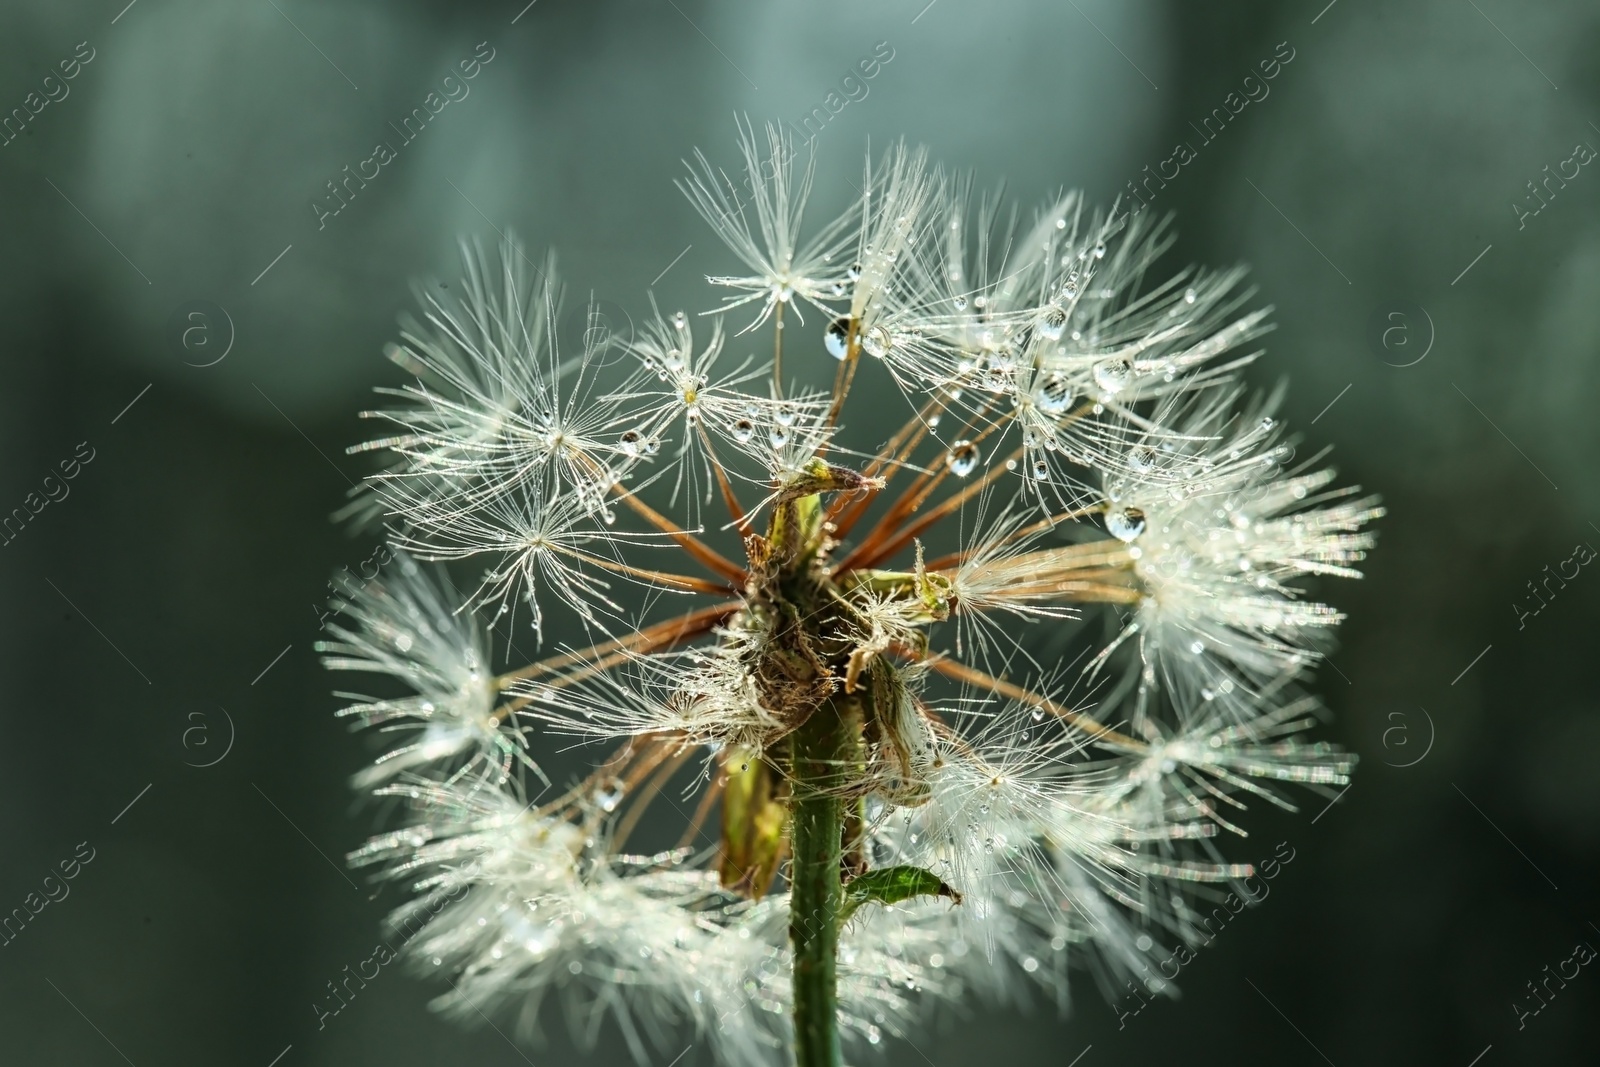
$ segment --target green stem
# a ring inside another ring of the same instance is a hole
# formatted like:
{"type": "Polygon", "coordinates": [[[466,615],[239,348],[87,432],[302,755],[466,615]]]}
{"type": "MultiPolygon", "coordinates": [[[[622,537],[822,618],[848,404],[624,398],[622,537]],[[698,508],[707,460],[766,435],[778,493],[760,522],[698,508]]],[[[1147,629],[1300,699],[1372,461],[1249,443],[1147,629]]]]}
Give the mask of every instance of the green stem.
{"type": "Polygon", "coordinates": [[[837,1013],[836,961],[844,894],[841,879],[843,804],[833,788],[852,749],[845,720],[831,701],[820,706],[792,736],[791,881],[791,938],[794,952],[793,983],[796,1067],[838,1067],[841,1061],[837,1013]]]}

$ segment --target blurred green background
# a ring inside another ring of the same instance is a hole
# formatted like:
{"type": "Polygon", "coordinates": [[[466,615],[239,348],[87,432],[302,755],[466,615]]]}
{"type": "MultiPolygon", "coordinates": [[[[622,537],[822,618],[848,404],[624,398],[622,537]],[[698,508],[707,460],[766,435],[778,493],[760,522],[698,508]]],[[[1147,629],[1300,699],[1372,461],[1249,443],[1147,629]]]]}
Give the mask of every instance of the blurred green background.
{"type": "MultiPolygon", "coordinates": [[[[94,851],[69,888],[0,949],[0,1060],[16,1063],[489,1065],[576,1062],[562,1022],[546,1019],[547,1044],[515,1049],[495,1029],[460,1030],[425,1011],[431,988],[388,970],[320,1032],[312,1005],[342,968],[368,956],[393,892],[378,895],[338,863],[375,825],[345,784],[367,749],[345,731],[311,648],[329,573],[371,554],[327,518],[363,467],[345,454],[373,384],[395,380],[379,353],[416,277],[455,277],[455,238],[514,228],[535,248],[556,247],[570,288],[569,334],[590,294],[620,331],[653,285],[663,307],[709,307],[701,277],[730,263],[670,183],[694,146],[731,161],[734,113],[795,124],[821,106],[819,203],[841,204],[865,151],[902,135],[1030,204],[1065,183],[1106,202],[1189,145],[1195,153],[1156,195],[1183,235],[1167,265],[1248,263],[1278,325],[1253,381],[1292,380],[1286,417],[1390,508],[1365,580],[1323,590],[1351,616],[1320,687],[1336,715],[1328,733],[1362,754],[1356,782],[1332,808],[1311,797],[1298,816],[1252,812],[1245,860],[1288,840],[1296,853],[1267,903],[1243,916],[1181,976],[1182,996],[1123,1018],[1084,980],[1069,1018],[974,1011],[889,1049],[890,1064],[1499,1064],[1594,1063],[1600,994],[1588,970],[1536,1006],[1528,991],[1585,939],[1599,946],[1600,726],[1593,676],[1600,576],[1547,582],[1581,543],[1600,544],[1600,175],[1575,148],[1600,145],[1600,9],[1581,0],[1446,0],[1199,4],[1152,0],[836,0],[778,5],[709,0],[467,3],[148,0],[11,4],[0,11],[0,112],[19,107],[0,147],[1,511],[52,499],[1,547],[0,912],[20,906],[83,841],[94,851]],[[312,204],[474,51],[493,58],[340,214],[319,220],[312,204]],[[1262,91],[1244,82],[1262,61],[1293,54],[1262,91]],[[893,54],[866,84],[841,85],[859,60],[893,54]],[[1219,107],[1229,122],[1212,140],[1199,127],[1219,107]],[[44,480],[77,455],[71,482],[44,480]]],[[[628,1062],[610,1031],[586,1063],[628,1062]]]]}

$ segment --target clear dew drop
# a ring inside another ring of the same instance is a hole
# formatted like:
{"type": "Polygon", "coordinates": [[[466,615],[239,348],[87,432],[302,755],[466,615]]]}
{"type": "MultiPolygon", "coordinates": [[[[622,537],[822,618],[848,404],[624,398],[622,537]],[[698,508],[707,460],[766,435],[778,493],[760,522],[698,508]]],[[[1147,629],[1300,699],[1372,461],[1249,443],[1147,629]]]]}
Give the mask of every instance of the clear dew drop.
{"type": "Polygon", "coordinates": [[[1145,513],[1141,509],[1133,507],[1124,507],[1115,509],[1107,513],[1105,521],[1107,531],[1114,537],[1124,542],[1131,542],[1143,533],[1147,525],[1145,513]]]}
{"type": "Polygon", "coordinates": [[[1107,250],[1106,244],[1103,241],[1096,244],[1093,250],[1093,255],[1095,259],[1103,259],[1107,250]]]}
{"type": "Polygon", "coordinates": [[[862,274],[862,266],[858,261],[850,267],[847,272],[847,276],[851,282],[859,281],[862,274]]]}
{"type": "Polygon", "coordinates": [[[1193,287],[1186,289],[1183,297],[1185,304],[1195,304],[1197,297],[1197,291],[1193,287]]]}
{"type": "Polygon", "coordinates": [[[601,517],[604,524],[609,525],[614,525],[616,520],[616,513],[614,509],[607,507],[601,511],[601,517]]]}
{"type": "Polygon", "coordinates": [[[1039,722],[1043,720],[1045,714],[1042,709],[1034,708],[1031,713],[1031,717],[1035,722],[1039,722]]]}
{"type": "Polygon", "coordinates": [[[681,310],[674,313],[672,317],[672,324],[674,328],[680,331],[685,330],[687,326],[687,318],[685,313],[681,310]]]}
{"type": "Polygon", "coordinates": [[[1067,320],[1067,312],[1057,304],[1048,304],[1041,310],[1038,322],[1037,329],[1040,336],[1052,341],[1059,340],[1064,331],[1067,320]]]}
{"type": "Polygon", "coordinates": [[[892,343],[892,339],[887,329],[881,326],[875,326],[868,330],[862,338],[861,346],[863,351],[876,358],[882,358],[887,354],[892,343]]]}
{"type": "Polygon", "coordinates": [[[1034,460],[1032,464],[1032,472],[1033,476],[1036,480],[1043,481],[1049,479],[1049,467],[1047,461],[1041,457],[1034,460]]]}
{"type": "Polygon", "coordinates": [[[1073,400],[1072,392],[1065,376],[1057,372],[1048,376],[1035,390],[1035,404],[1043,412],[1050,415],[1058,415],[1065,412],[1073,400]]]}
{"type": "Polygon", "coordinates": [[[788,427],[793,425],[796,418],[796,414],[792,408],[780,408],[774,416],[776,423],[781,426],[788,427]]]}
{"type": "Polygon", "coordinates": [[[625,791],[624,783],[619,779],[612,778],[596,790],[594,798],[596,803],[602,811],[609,813],[614,812],[621,802],[625,791]]]}
{"type": "Polygon", "coordinates": [[[1154,467],[1156,460],[1156,452],[1148,446],[1140,445],[1130,449],[1127,458],[1128,465],[1133,471],[1146,472],[1154,467]]]}
{"type": "Polygon", "coordinates": [[[1131,361],[1124,357],[1111,357],[1096,364],[1093,369],[1093,375],[1097,385],[1108,393],[1116,393],[1126,387],[1133,378],[1133,367],[1131,361]]]}
{"type": "Polygon", "coordinates": [[[732,435],[737,442],[744,443],[748,442],[753,438],[755,430],[753,422],[746,418],[741,418],[734,423],[732,429],[732,435]]]}
{"type": "Polygon", "coordinates": [[[773,448],[780,448],[788,443],[790,436],[788,429],[781,426],[776,426],[769,432],[769,440],[773,448]]]}
{"type": "Polygon", "coordinates": [[[1189,647],[1189,651],[1193,654],[1198,655],[1204,652],[1205,646],[1203,642],[1199,640],[1194,640],[1189,647]]]}
{"type": "Polygon", "coordinates": [[[965,478],[975,470],[980,461],[980,451],[977,445],[970,441],[959,441],[954,443],[944,459],[951,473],[958,477],[965,478]]]}
{"type": "Polygon", "coordinates": [[[635,457],[641,454],[643,449],[642,436],[638,431],[629,430],[622,433],[618,439],[618,445],[621,451],[627,455],[635,457]]]}
{"type": "Polygon", "coordinates": [[[958,295],[953,298],[953,304],[958,311],[966,310],[968,304],[968,300],[966,296],[962,295],[958,295]]]}
{"type": "Polygon", "coordinates": [[[848,344],[849,320],[848,316],[841,316],[834,319],[829,325],[825,334],[825,347],[828,353],[834,358],[841,361],[845,359],[848,352],[848,344]]]}

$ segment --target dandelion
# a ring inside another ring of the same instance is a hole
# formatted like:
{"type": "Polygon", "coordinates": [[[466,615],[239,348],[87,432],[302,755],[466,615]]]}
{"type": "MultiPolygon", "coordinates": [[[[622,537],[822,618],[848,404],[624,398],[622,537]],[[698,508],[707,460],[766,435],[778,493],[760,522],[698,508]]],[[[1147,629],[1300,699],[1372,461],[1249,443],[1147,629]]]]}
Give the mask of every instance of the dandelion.
{"type": "Polygon", "coordinates": [[[806,235],[805,210],[813,173],[781,133],[740,127],[743,176],[730,177],[700,156],[683,190],[749,273],[708,279],[737,293],[701,318],[656,311],[617,359],[599,342],[561,359],[553,262],[534,281],[519,246],[467,251],[467,280],[451,300],[425,289],[425,324],[409,323],[391,356],[416,377],[379,416],[397,430],[360,448],[389,454],[365,498],[401,555],[371,583],[341,582],[325,662],[399,682],[401,696],[357,696],[341,714],[400,740],[356,780],[408,814],[350,857],[411,894],[389,921],[417,969],[447,979],[437,1006],[467,1021],[498,1013],[533,1028],[547,996],[561,999],[581,1038],[612,1018],[640,1061],[686,1026],[705,1036],[725,1063],[825,1067],[909,1033],[933,1006],[956,999],[1067,1004],[1081,969],[1111,989],[1148,970],[1167,942],[1198,943],[1205,901],[1253,872],[1224,853],[1251,799],[1295,811],[1297,789],[1329,795],[1347,783],[1354,757],[1311,737],[1319,715],[1309,682],[1341,613],[1313,598],[1309,578],[1357,577],[1380,510],[1284,433],[1276,394],[1254,399],[1238,379],[1266,325],[1235,270],[1146,281],[1172,238],[1164,226],[1058,194],[1020,228],[1015,214],[901,144],[867,165],[859,202],[806,235]],[[859,374],[895,384],[908,402],[901,424],[864,454],[845,444],[883,425],[883,403],[851,404],[859,374]],[[519,655],[518,639],[551,637],[559,617],[594,643],[519,655]],[[772,357],[725,356],[728,345],[770,323],[772,357]],[[784,314],[798,302],[822,312],[808,343],[784,314]],[[730,341],[722,315],[748,303],[760,308],[730,341]],[[576,753],[591,756],[587,772],[555,771],[576,753]],[[482,569],[455,586],[446,567],[482,569]]]}

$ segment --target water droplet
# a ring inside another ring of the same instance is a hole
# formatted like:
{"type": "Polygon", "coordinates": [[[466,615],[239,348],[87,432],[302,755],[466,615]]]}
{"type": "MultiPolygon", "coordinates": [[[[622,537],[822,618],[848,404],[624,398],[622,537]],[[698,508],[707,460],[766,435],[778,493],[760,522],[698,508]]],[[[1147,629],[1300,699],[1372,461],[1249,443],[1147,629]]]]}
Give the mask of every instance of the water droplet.
{"type": "Polygon", "coordinates": [[[1127,458],[1128,466],[1135,471],[1144,472],[1152,469],[1156,461],[1156,452],[1148,446],[1140,445],[1130,449],[1127,458]]]}
{"type": "Polygon", "coordinates": [[[1197,297],[1197,292],[1193,287],[1186,289],[1183,297],[1185,304],[1195,304],[1197,297]]]}
{"type": "Polygon", "coordinates": [[[755,429],[753,422],[746,418],[742,418],[733,423],[732,435],[737,442],[744,443],[750,441],[754,435],[755,429]]]}
{"type": "Polygon", "coordinates": [[[1072,391],[1065,376],[1058,372],[1054,372],[1040,383],[1035,392],[1035,403],[1040,410],[1050,415],[1056,415],[1065,412],[1073,400],[1072,391]]]}
{"type": "Polygon", "coordinates": [[[660,446],[659,440],[653,437],[646,437],[640,441],[640,451],[643,456],[654,456],[659,452],[660,446]]]}
{"type": "Polygon", "coordinates": [[[1045,714],[1042,709],[1036,708],[1032,710],[1031,715],[1032,719],[1036,722],[1042,721],[1045,714]]]}
{"type": "Polygon", "coordinates": [[[784,427],[780,426],[776,426],[770,431],[769,438],[772,447],[776,448],[780,448],[787,444],[790,436],[788,430],[784,427]]]}
{"type": "Polygon", "coordinates": [[[1103,259],[1107,250],[1106,244],[1102,241],[1097,243],[1093,250],[1093,255],[1095,259],[1103,259]]]}
{"type": "Polygon", "coordinates": [[[859,280],[862,274],[862,265],[858,262],[852,265],[847,272],[847,276],[850,281],[854,282],[859,280]]]}
{"type": "Polygon", "coordinates": [[[1115,393],[1126,387],[1133,378],[1133,366],[1130,360],[1124,357],[1113,357],[1101,361],[1094,366],[1093,375],[1097,384],[1108,393],[1115,393]]]}
{"type": "Polygon", "coordinates": [[[1204,643],[1198,640],[1194,640],[1189,647],[1189,651],[1193,654],[1198,655],[1204,652],[1205,648],[1204,643]]]}
{"type": "Polygon", "coordinates": [[[927,420],[927,426],[931,429],[936,429],[941,420],[941,416],[938,414],[931,414],[927,420]]]}
{"type": "Polygon", "coordinates": [[[1070,301],[1077,297],[1079,293],[1079,284],[1075,273],[1063,285],[1059,293],[1063,299],[1070,301]]]}
{"type": "Polygon", "coordinates": [[[775,414],[774,418],[777,424],[781,426],[788,427],[793,425],[796,419],[796,415],[793,409],[785,407],[778,410],[775,414]]]}
{"type": "Polygon", "coordinates": [[[1141,509],[1133,507],[1123,507],[1108,512],[1105,521],[1107,531],[1114,537],[1124,542],[1131,542],[1145,531],[1147,524],[1145,514],[1141,509]]]}
{"type": "Polygon", "coordinates": [[[1141,934],[1136,938],[1135,943],[1136,949],[1142,952],[1147,951],[1153,946],[1153,941],[1151,937],[1146,934],[1141,934]]]}
{"type": "Polygon", "coordinates": [[[602,521],[607,525],[613,525],[616,520],[616,513],[614,509],[608,507],[603,509],[601,513],[602,521]]]}
{"type": "Polygon", "coordinates": [[[1033,477],[1037,480],[1043,481],[1049,479],[1049,469],[1048,464],[1045,459],[1041,457],[1034,460],[1032,466],[1032,471],[1033,477]]]}
{"type": "Polygon", "coordinates": [[[958,311],[965,310],[968,305],[968,300],[966,296],[962,295],[958,295],[953,298],[953,304],[958,311]]]}
{"type": "Polygon", "coordinates": [[[639,456],[642,450],[642,435],[636,431],[630,430],[622,433],[618,439],[618,446],[623,453],[630,456],[639,456]]]}
{"type": "Polygon", "coordinates": [[[861,346],[866,353],[876,358],[881,358],[886,355],[892,343],[892,339],[887,329],[881,326],[875,326],[868,330],[862,339],[861,346]]]}
{"type": "Polygon", "coordinates": [[[594,798],[596,803],[605,813],[610,813],[616,810],[622,800],[625,789],[624,783],[620,779],[612,778],[595,790],[594,798]]]}
{"type": "Polygon", "coordinates": [[[674,313],[672,317],[672,323],[675,329],[682,331],[686,329],[687,325],[687,319],[685,313],[681,310],[674,313]]]}
{"type": "Polygon", "coordinates": [[[986,295],[980,294],[973,298],[973,304],[976,309],[982,309],[986,306],[988,301],[986,295]]]}
{"type": "Polygon", "coordinates": [[[1048,304],[1040,312],[1037,328],[1039,334],[1046,339],[1053,341],[1058,340],[1063,334],[1067,320],[1067,312],[1057,304],[1048,304]]]}
{"type": "Polygon", "coordinates": [[[965,478],[977,468],[980,458],[980,450],[972,441],[959,441],[954,443],[944,459],[951,473],[958,477],[965,478]]]}
{"type": "Polygon", "coordinates": [[[845,360],[848,350],[849,316],[841,316],[830,322],[825,335],[825,345],[827,352],[837,360],[845,360]]]}

